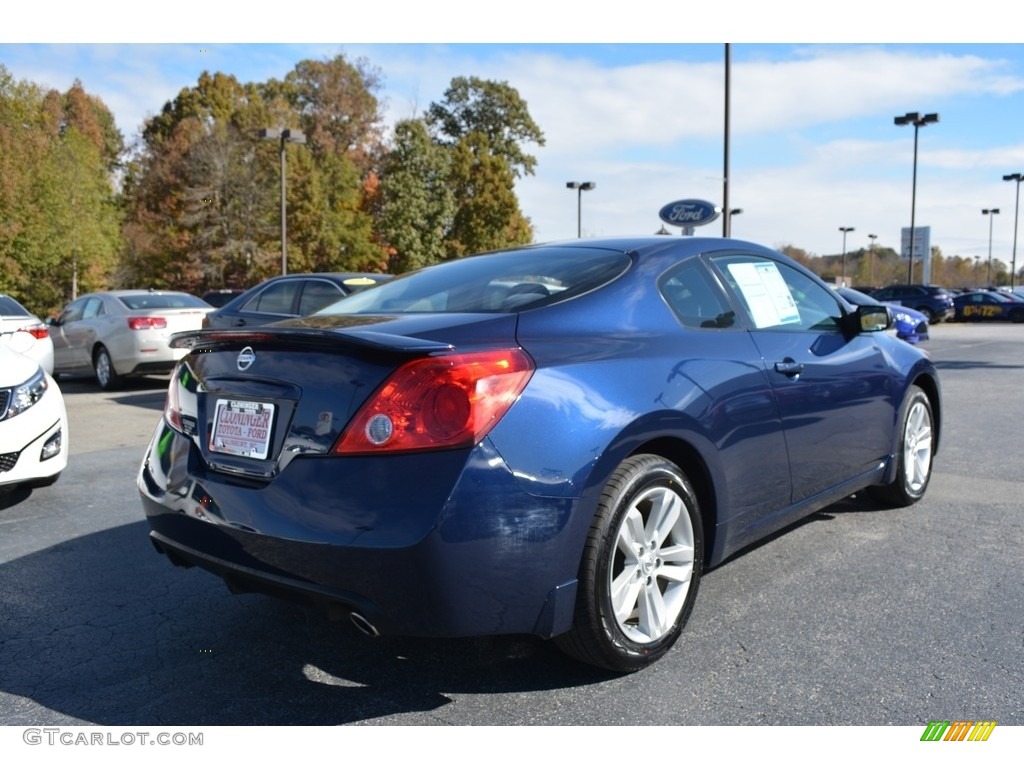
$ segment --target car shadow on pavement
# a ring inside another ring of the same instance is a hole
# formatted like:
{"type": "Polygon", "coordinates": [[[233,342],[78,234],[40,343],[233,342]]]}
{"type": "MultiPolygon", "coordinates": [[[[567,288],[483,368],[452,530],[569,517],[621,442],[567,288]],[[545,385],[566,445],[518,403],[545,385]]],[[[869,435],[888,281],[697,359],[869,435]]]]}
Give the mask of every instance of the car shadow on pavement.
{"type": "Polygon", "coordinates": [[[566,659],[551,643],[530,637],[435,640],[365,637],[347,623],[334,623],[317,611],[259,595],[230,595],[219,579],[199,569],[175,569],[148,544],[148,525],[142,521],[75,538],[0,565],[0,725],[24,725],[90,723],[114,725],[321,725],[349,723],[401,713],[439,710],[453,701],[446,693],[486,694],[557,689],[595,684],[616,677],[566,659]]]}
{"type": "Polygon", "coordinates": [[[33,488],[19,484],[18,486],[6,488],[0,488],[0,511],[13,507],[19,504],[30,497],[33,492],[33,488]]]}
{"type": "MultiPolygon", "coordinates": [[[[110,393],[114,395],[137,392],[151,392],[155,390],[166,391],[169,381],[169,376],[144,376],[125,378],[120,387],[110,393]]],[[[76,376],[62,375],[56,380],[63,394],[82,393],[93,393],[102,392],[94,376],[76,376]]]]}
{"type": "Polygon", "coordinates": [[[991,370],[1000,369],[1011,369],[1009,370],[1024,368],[1024,365],[1017,365],[999,364],[983,360],[978,361],[964,360],[934,360],[933,362],[936,368],[942,370],[960,370],[983,369],[991,370]]]}

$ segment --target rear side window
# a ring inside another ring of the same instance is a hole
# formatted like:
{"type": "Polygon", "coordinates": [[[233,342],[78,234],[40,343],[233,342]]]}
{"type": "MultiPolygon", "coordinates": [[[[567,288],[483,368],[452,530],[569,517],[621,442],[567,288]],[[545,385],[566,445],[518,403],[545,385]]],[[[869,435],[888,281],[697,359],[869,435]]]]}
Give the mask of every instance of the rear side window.
{"type": "Polygon", "coordinates": [[[343,291],[335,284],[322,280],[311,280],[305,282],[299,305],[298,314],[302,316],[306,316],[343,297],[343,291]]]}
{"type": "Polygon", "coordinates": [[[659,287],[664,298],[678,319],[684,326],[692,328],[728,328],[735,324],[735,313],[710,274],[698,259],[690,259],[668,273],[659,281],[659,287]]]}
{"type": "Polygon", "coordinates": [[[514,312],[560,302],[594,289],[621,275],[632,261],[625,252],[574,246],[533,248],[472,256],[420,270],[350,296],[322,310],[319,314],[357,314],[427,312],[514,312]]]}
{"type": "Polygon", "coordinates": [[[30,313],[15,300],[7,296],[0,295],[0,315],[9,316],[28,316],[30,313]]]}
{"type": "Polygon", "coordinates": [[[295,300],[302,282],[298,280],[280,281],[262,291],[245,303],[242,309],[244,311],[288,315],[292,314],[295,300]]]}

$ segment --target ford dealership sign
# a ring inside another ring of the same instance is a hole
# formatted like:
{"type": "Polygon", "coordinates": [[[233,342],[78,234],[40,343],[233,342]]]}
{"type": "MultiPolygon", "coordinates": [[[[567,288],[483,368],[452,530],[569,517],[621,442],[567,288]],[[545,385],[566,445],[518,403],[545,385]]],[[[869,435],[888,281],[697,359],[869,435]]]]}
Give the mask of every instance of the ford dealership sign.
{"type": "Polygon", "coordinates": [[[719,214],[719,210],[710,202],[697,199],[685,199],[670,203],[662,207],[659,213],[660,219],[668,224],[687,228],[707,224],[715,220],[719,214]]]}

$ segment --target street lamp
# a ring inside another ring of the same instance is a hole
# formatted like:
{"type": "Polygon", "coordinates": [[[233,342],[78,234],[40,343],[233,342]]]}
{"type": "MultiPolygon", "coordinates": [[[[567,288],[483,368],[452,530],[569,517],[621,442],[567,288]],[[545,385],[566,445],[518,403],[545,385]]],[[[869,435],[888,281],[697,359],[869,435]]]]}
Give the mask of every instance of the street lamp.
{"type": "Polygon", "coordinates": [[[846,244],[846,238],[848,233],[854,231],[855,227],[839,227],[839,231],[841,231],[843,236],[843,242],[841,266],[841,276],[842,284],[845,288],[846,283],[845,276],[846,244]]]}
{"type": "Polygon", "coordinates": [[[878,237],[878,234],[867,234],[870,240],[869,253],[869,284],[874,286],[874,258],[875,242],[878,237]]]}
{"type": "Polygon", "coordinates": [[[566,183],[566,187],[570,189],[576,189],[578,193],[578,238],[581,237],[581,204],[582,192],[592,190],[596,187],[596,183],[587,181],[588,182],[579,182],[571,181],[566,183]]]}
{"type": "Polygon", "coordinates": [[[914,144],[913,167],[912,200],[910,238],[910,250],[908,268],[908,284],[913,284],[913,270],[915,239],[916,186],[918,147],[918,134],[919,128],[925,125],[939,122],[939,115],[935,113],[929,113],[922,116],[916,112],[912,112],[893,118],[896,126],[909,125],[914,125],[914,144]]]}
{"type": "Polygon", "coordinates": [[[1001,213],[997,207],[992,209],[982,209],[983,215],[988,215],[990,222],[988,248],[988,269],[987,286],[992,287],[992,276],[991,272],[992,262],[992,244],[993,222],[993,215],[1001,213]]]}
{"type": "MultiPolygon", "coordinates": [[[[728,211],[730,220],[732,216],[739,215],[743,213],[743,209],[739,208],[733,208],[728,211]]],[[[730,222],[730,237],[731,235],[731,220],[730,222]]]]}
{"type": "Polygon", "coordinates": [[[287,143],[306,144],[306,137],[301,131],[290,129],[277,130],[273,129],[260,129],[259,134],[260,140],[272,140],[280,142],[281,180],[280,202],[281,210],[281,275],[287,275],[287,253],[286,238],[287,234],[286,217],[286,154],[285,147],[287,143]]]}
{"type": "Polygon", "coordinates": [[[1011,270],[1010,277],[1010,286],[1012,291],[1014,285],[1017,242],[1018,223],[1019,211],[1019,195],[1020,185],[1022,178],[1022,173],[1019,172],[1002,176],[1004,181],[1016,181],[1016,199],[1015,210],[1014,233],[1011,270]]]}

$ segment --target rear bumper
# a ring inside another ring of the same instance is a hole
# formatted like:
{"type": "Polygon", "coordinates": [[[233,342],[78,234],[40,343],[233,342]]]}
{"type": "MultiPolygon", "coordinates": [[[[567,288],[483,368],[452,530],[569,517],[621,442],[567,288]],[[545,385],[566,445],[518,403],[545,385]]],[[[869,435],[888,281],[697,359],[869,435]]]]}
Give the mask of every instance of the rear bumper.
{"type": "MultiPolygon", "coordinates": [[[[118,375],[135,375],[168,374],[172,372],[177,362],[187,354],[187,350],[170,348],[166,339],[140,339],[130,339],[131,343],[121,345],[119,355],[113,357],[112,361],[118,375]]],[[[112,356],[116,353],[112,349],[112,356]]]]}
{"type": "Polygon", "coordinates": [[[299,456],[270,482],[256,483],[203,470],[192,441],[161,424],[139,473],[139,487],[154,546],[178,565],[197,565],[220,576],[234,591],[258,591],[327,607],[332,614],[359,613],[382,634],[446,637],[523,633],[552,636],[570,628],[575,601],[575,580],[590,515],[586,500],[540,497],[528,495],[486,440],[472,450],[427,453],[383,458],[299,456]]]}

